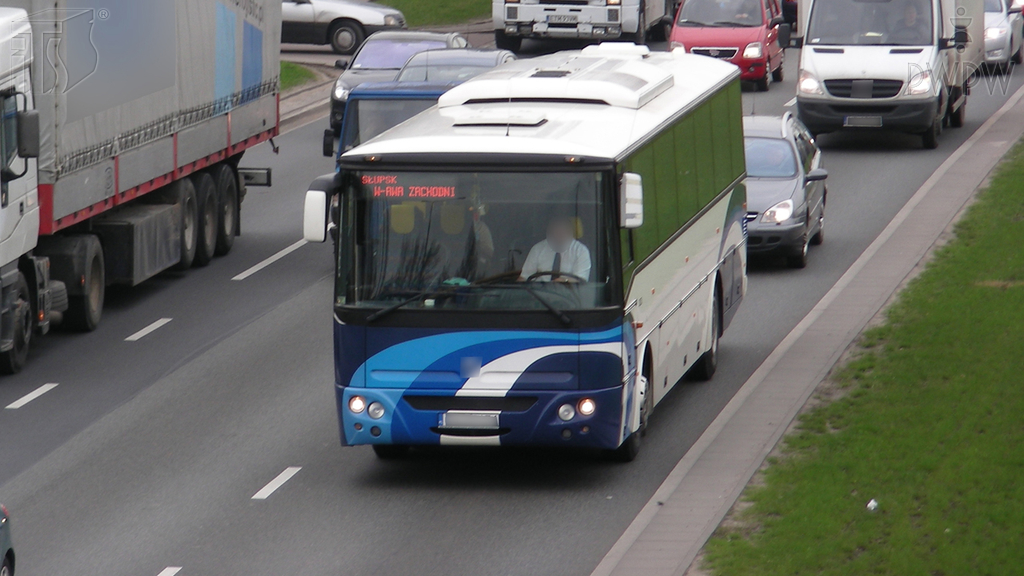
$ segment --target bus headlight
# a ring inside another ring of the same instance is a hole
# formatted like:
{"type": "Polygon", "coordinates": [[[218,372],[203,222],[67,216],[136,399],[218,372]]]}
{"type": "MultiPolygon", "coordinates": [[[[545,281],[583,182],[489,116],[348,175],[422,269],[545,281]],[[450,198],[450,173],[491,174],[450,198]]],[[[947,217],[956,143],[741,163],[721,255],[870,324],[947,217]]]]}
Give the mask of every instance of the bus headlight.
{"type": "Polygon", "coordinates": [[[787,199],[775,205],[766,211],[765,212],[762,218],[762,222],[767,223],[774,223],[778,224],[786,221],[792,216],[794,208],[793,200],[787,199]]]}
{"type": "Polygon", "coordinates": [[[596,403],[592,399],[588,398],[584,398],[579,401],[577,408],[579,413],[583,416],[590,416],[594,414],[596,410],[596,403]]]}
{"type": "Polygon", "coordinates": [[[558,410],[558,415],[560,419],[567,422],[571,420],[575,417],[576,412],[574,407],[570,404],[563,404],[558,410]]]}
{"type": "Polygon", "coordinates": [[[371,402],[367,408],[367,413],[369,417],[376,420],[382,418],[385,414],[385,408],[381,403],[377,402],[371,402]]]}
{"type": "Polygon", "coordinates": [[[366,402],[364,398],[360,396],[356,395],[351,397],[348,403],[348,406],[351,412],[355,414],[359,414],[363,413],[366,409],[366,402]]]}

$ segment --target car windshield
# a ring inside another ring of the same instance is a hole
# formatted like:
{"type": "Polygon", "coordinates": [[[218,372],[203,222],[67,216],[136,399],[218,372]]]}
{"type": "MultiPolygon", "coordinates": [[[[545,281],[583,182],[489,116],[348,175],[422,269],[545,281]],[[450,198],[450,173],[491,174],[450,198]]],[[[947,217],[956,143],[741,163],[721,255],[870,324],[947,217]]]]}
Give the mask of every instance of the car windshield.
{"type": "Polygon", "coordinates": [[[745,141],[745,152],[747,175],[753,178],[793,178],[797,172],[797,163],[794,149],[787,140],[779,138],[770,138],[748,137],[745,141]]]}
{"type": "Polygon", "coordinates": [[[351,65],[351,69],[401,69],[412,56],[420,52],[428,50],[443,49],[447,44],[443,41],[402,41],[382,39],[367,41],[362,47],[351,65]]]}
{"type": "Polygon", "coordinates": [[[1001,0],[984,0],[984,11],[992,13],[1003,13],[1003,5],[1001,0]]]}
{"type": "Polygon", "coordinates": [[[763,23],[761,0],[687,0],[680,12],[678,23],[683,26],[718,26],[722,27],[737,26],[743,27],[758,26],[763,23]]]}
{"type": "Polygon", "coordinates": [[[426,98],[351,99],[347,106],[340,150],[346,151],[371,139],[436,104],[438,97],[426,98]]]}
{"type": "Polygon", "coordinates": [[[806,43],[813,45],[927,45],[933,43],[934,30],[931,3],[926,0],[816,0],[813,5],[806,35],[806,43]]]}
{"type": "Polygon", "coordinates": [[[448,83],[463,82],[492,68],[490,65],[425,65],[421,66],[406,66],[395,80],[402,82],[429,82],[448,83]]]}
{"type": "Polygon", "coordinates": [[[349,172],[342,228],[345,232],[339,252],[338,305],[382,309],[398,305],[410,309],[441,308],[447,309],[564,310],[596,308],[611,305],[610,278],[615,272],[610,255],[617,233],[612,212],[600,198],[608,194],[608,178],[604,173],[444,172],[349,172]]]}

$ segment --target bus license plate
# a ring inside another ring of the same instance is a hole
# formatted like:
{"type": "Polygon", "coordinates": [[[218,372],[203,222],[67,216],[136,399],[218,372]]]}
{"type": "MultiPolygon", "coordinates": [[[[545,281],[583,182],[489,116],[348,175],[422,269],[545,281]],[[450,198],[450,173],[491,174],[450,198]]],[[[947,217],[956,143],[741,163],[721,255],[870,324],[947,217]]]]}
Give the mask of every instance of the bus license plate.
{"type": "Polygon", "coordinates": [[[574,24],[578,22],[578,16],[573,14],[551,14],[547,16],[547,22],[550,24],[574,24]]]}
{"type": "Polygon", "coordinates": [[[459,411],[449,411],[441,414],[440,421],[440,427],[450,429],[499,429],[499,413],[479,413],[459,411]]]}
{"type": "Polygon", "coordinates": [[[882,126],[882,116],[846,116],[844,123],[844,127],[862,127],[877,128],[882,126]]]}

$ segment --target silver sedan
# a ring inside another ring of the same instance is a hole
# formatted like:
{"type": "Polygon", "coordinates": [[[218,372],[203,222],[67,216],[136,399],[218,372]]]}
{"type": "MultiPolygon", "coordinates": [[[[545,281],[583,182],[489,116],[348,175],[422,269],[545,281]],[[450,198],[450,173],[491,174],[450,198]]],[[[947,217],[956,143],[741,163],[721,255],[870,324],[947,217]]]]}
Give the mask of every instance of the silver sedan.
{"type": "Polygon", "coordinates": [[[1011,0],[984,0],[985,12],[985,64],[992,67],[1002,73],[1008,72],[1011,64],[1020,64],[1022,60],[1022,30],[1024,23],[1021,12],[1021,5],[1015,3],[1011,0]]]}

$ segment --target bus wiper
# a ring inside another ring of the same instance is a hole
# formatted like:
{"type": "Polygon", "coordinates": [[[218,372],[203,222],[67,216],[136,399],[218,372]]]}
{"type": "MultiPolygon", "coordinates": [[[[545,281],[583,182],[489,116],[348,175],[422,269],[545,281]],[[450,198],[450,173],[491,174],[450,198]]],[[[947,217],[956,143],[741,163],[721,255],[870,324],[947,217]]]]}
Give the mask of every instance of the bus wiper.
{"type": "Polygon", "coordinates": [[[544,298],[534,291],[527,283],[523,283],[522,285],[526,291],[536,299],[548,310],[560,320],[564,325],[569,326],[572,322],[568,315],[567,315],[562,311],[554,306],[544,298]]]}
{"type": "Polygon", "coordinates": [[[411,303],[447,292],[447,290],[431,289],[421,292],[404,300],[370,314],[366,319],[367,322],[373,322],[382,317],[388,315],[397,310],[411,303]]]}

